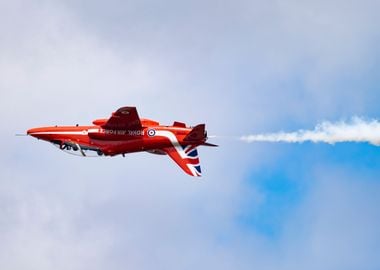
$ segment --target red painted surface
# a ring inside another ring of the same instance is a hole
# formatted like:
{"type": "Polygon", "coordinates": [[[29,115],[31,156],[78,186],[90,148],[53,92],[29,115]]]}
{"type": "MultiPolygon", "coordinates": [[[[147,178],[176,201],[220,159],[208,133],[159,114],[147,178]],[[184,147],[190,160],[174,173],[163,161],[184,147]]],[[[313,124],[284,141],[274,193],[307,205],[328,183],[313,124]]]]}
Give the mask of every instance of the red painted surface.
{"type": "Polygon", "coordinates": [[[146,151],[155,154],[167,154],[188,174],[194,176],[200,176],[201,172],[199,162],[198,153],[196,147],[200,145],[214,146],[206,143],[207,137],[204,123],[193,128],[187,127],[184,123],[176,122],[171,126],[164,126],[155,121],[148,119],[140,119],[138,115],[135,107],[122,107],[112,114],[109,119],[100,119],[94,120],[92,126],[54,126],[33,128],[28,130],[27,134],[40,139],[51,142],[60,147],[60,149],[73,151],[83,156],[87,156],[88,152],[96,153],[100,156],[113,156],[135,152],[146,151]]]}

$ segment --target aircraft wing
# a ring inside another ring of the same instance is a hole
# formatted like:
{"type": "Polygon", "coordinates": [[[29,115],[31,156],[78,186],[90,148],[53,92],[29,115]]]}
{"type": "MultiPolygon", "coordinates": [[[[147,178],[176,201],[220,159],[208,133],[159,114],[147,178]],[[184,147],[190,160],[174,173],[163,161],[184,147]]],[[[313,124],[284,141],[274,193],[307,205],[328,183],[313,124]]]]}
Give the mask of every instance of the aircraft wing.
{"type": "Polygon", "coordinates": [[[102,125],[102,128],[107,129],[119,130],[136,129],[141,129],[142,127],[140,119],[137,112],[136,107],[121,107],[123,108],[119,108],[116,112],[113,112],[111,117],[102,125]]]}
{"type": "Polygon", "coordinates": [[[196,146],[189,145],[185,146],[182,146],[178,145],[178,146],[166,148],[162,149],[171,157],[171,159],[179,165],[183,171],[192,176],[200,177],[201,175],[201,169],[199,160],[198,153],[196,146]]]}

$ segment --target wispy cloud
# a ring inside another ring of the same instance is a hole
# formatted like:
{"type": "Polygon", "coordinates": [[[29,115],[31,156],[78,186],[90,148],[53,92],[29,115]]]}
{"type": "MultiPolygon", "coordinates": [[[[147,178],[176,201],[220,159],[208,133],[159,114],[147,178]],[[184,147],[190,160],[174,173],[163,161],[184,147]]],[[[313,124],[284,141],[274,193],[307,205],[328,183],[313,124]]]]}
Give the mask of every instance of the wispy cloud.
{"type": "Polygon", "coordinates": [[[335,122],[326,121],[319,124],[312,130],[300,130],[293,132],[281,132],[261,134],[254,134],[240,137],[241,140],[249,143],[254,142],[277,142],[300,143],[308,141],[315,143],[320,143],[320,142],[332,144],[343,142],[366,142],[380,147],[380,122],[377,120],[368,120],[358,117],[353,117],[350,121],[346,122],[345,121],[335,122]]]}

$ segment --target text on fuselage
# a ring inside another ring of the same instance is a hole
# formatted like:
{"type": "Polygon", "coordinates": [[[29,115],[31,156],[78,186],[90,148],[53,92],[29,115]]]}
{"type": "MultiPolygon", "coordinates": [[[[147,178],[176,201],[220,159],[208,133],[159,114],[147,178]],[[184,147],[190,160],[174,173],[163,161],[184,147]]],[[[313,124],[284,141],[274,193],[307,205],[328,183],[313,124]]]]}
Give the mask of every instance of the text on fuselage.
{"type": "Polygon", "coordinates": [[[105,130],[101,130],[107,135],[119,135],[136,136],[143,136],[144,134],[144,130],[119,130],[103,129],[105,130]]]}

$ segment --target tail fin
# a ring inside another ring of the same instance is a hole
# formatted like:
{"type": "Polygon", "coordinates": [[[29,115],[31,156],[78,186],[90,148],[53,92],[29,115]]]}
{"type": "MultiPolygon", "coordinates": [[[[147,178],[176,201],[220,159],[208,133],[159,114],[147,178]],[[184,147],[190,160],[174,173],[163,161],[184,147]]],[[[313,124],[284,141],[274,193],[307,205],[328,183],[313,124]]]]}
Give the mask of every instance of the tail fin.
{"type": "Polygon", "coordinates": [[[205,125],[206,124],[200,124],[196,126],[195,126],[191,131],[184,139],[185,142],[198,142],[205,139],[206,138],[205,125]]]}
{"type": "Polygon", "coordinates": [[[183,171],[192,176],[200,177],[201,175],[201,170],[200,163],[197,150],[196,145],[184,145],[186,146],[181,146],[165,148],[164,150],[172,159],[174,161],[180,166],[183,171]]]}

